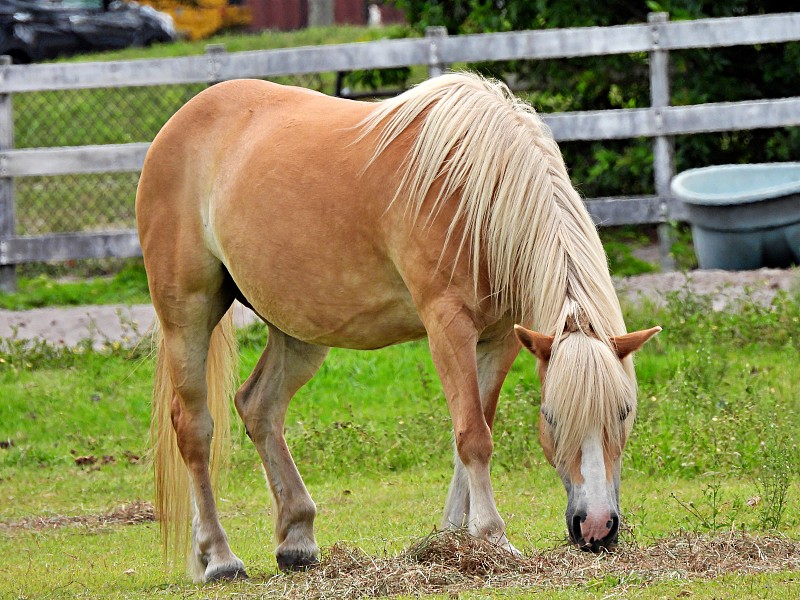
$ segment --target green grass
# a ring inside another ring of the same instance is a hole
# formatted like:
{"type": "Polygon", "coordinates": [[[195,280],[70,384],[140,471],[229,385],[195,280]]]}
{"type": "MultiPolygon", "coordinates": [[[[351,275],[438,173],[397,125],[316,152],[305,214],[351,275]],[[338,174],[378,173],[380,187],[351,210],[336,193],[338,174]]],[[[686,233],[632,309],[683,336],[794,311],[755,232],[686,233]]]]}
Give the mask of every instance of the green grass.
{"type": "Polygon", "coordinates": [[[627,226],[604,228],[599,230],[602,242],[608,258],[610,270],[615,276],[623,277],[658,271],[659,266],[636,256],[635,251],[658,243],[654,227],[637,227],[627,226]]]}
{"type": "MultiPolygon", "coordinates": [[[[0,309],[21,310],[50,306],[63,306],[109,304],[135,304],[148,303],[150,299],[146,276],[141,260],[128,261],[113,275],[77,280],[62,280],[43,274],[32,277],[19,277],[17,293],[0,293],[0,309]]],[[[63,268],[55,272],[68,273],[69,269],[63,268]]]]}
{"type": "MultiPolygon", "coordinates": [[[[640,410],[623,466],[622,505],[637,543],[648,545],[680,531],[707,533],[739,529],[800,537],[797,432],[800,428],[800,383],[795,374],[800,352],[800,299],[781,295],[770,308],[745,303],[735,312],[715,313],[704,298],[676,293],[665,307],[630,308],[626,314],[631,329],[659,323],[666,329],[637,356],[640,410]],[[747,503],[756,495],[762,499],[755,507],[747,503]]],[[[318,538],[323,547],[343,540],[376,555],[398,552],[438,524],[449,479],[450,444],[449,415],[425,343],[414,343],[373,352],[333,351],[319,374],[296,396],[287,419],[287,439],[319,509],[318,538]]],[[[72,352],[6,339],[0,349],[0,524],[37,516],[97,514],[152,495],[146,444],[152,365],[145,348],[98,353],[82,348],[72,352]],[[79,467],[76,457],[94,456],[97,462],[79,467]]],[[[77,526],[39,530],[4,530],[0,540],[0,588],[14,598],[63,597],[170,598],[247,593],[248,587],[195,588],[182,572],[162,572],[155,524],[90,528],[77,526]]],[[[527,552],[564,543],[564,492],[556,474],[544,459],[535,436],[540,395],[532,358],[521,355],[505,383],[497,420],[493,477],[498,504],[515,545],[527,552]]],[[[255,575],[271,576],[275,568],[272,556],[270,502],[256,453],[239,426],[234,433],[235,454],[222,482],[220,509],[233,546],[255,575]]],[[[717,581],[656,581],[609,578],[545,593],[543,597],[565,598],[619,594],[647,598],[673,597],[688,589],[693,598],[744,596],[757,589],[788,598],[799,574],[785,572],[771,575],[733,574],[717,581]]],[[[264,331],[254,326],[240,333],[243,376],[252,368],[264,344],[264,331]]],[[[495,597],[527,597],[526,590],[504,590],[495,597]]]]}

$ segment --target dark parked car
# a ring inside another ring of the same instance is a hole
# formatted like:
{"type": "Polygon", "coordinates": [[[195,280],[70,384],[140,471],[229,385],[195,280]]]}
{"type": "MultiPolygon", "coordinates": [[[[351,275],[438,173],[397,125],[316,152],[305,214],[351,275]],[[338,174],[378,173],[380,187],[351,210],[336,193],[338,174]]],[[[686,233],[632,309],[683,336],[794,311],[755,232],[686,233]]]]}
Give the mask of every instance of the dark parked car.
{"type": "Polygon", "coordinates": [[[131,46],[146,46],[156,42],[174,41],[177,37],[171,17],[152,8],[131,2],[95,0],[94,6],[87,2],[80,5],[75,0],[71,3],[45,0],[5,0],[0,3],[0,55],[10,55],[14,63],[29,63],[72,54],[125,48],[131,46]]]}

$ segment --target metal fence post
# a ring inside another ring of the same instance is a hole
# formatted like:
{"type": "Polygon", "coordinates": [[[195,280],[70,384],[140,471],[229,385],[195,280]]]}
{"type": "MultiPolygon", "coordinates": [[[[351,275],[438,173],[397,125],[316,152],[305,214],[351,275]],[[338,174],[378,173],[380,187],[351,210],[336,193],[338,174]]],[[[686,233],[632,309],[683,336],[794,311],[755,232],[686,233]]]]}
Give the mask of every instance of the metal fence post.
{"type": "MultiPolygon", "coordinates": [[[[14,186],[13,178],[5,176],[6,170],[5,165],[0,160],[0,255],[5,255],[5,238],[14,236],[16,232],[15,219],[14,186]]],[[[13,148],[13,131],[12,96],[8,93],[0,93],[0,151],[7,150],[13,148]]],[[[0,292],[7,293],[12,293],[16,291],[17,287],[16,266],[0,264],[0,292]]],[[[6,70],[11,66],[11,56],[2,55],[0,59],[0,83],[5,80],[6,70]]]]}
{"type": "Polygon", "coordinates": [[[431,78],[439,76],[447,69],[447,65],[441,62],[439,56],[439,44],[440,40],[448,35],[446,28],[441,26],[436,26],[432,27],[427,27],[425,31],[425,36],[429,43],[428,68],[428,77],[431,78]]]}
{"type": "MultiPolygon", "coordinates": [[[[660,134],[654,137],[654,176],[656,193],[660,200],[660,221],[657,227],[658,234],[660,262],[663,271],[674,271],[676,267],[671,251],[673,240],[669,222],[671,201],[670,182],[675,173],[674,156],[674,141],[672,137],[660,134]]],[[[655,110],[657,131],[663,131],[663,117],[661,109],[669,106],[671,101],[670,94],[669,51],[660,48],[661,24],[669,22],[669,14],[664,12],[648,13],[648,21],[651,25],[651,32],[653,49],[649,54],[651,105],[655,110]]]]}

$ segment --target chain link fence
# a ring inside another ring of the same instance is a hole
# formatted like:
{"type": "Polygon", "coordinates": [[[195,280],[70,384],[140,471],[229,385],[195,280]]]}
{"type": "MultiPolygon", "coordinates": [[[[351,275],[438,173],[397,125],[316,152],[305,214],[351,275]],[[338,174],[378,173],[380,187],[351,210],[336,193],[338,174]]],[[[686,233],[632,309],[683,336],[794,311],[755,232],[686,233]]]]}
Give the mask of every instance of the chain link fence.
{"type": "MultiPolygon", "coordinates": [[[[150,142],[170,117],[195,95],[207,87],[204,83],[145,87],[129,87],[20,93],[14,95],[14,145],[17,149],[150,142]]],[[[17,235],[38,235],[56,233],[129,229],[135,227],[134,202],[139,173],[101,173],[93,174],[19,177],[15,179],[16,221],[17,235]]],[[[280,83],[300,86],[328,93],[335,92],[335,75],[311,75],[275,78],[280,83]]]]}

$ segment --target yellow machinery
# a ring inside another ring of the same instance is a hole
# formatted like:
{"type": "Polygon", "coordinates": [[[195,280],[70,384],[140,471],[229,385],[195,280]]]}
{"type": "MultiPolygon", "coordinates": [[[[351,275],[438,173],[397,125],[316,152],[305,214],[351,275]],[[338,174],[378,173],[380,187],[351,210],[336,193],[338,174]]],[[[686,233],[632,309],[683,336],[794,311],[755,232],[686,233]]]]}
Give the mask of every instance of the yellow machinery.
{"type": "Polygon", "coordinates": [[[149,5],[158,10],[171,15],[174,21],[176,30],[180,36],[192,40],[196,40],[206,38],[223,29],[249,25],[252,20],[252,15],[249,7],[244,0],[173,0],[138,0],[142,3],[149,5]]]}

